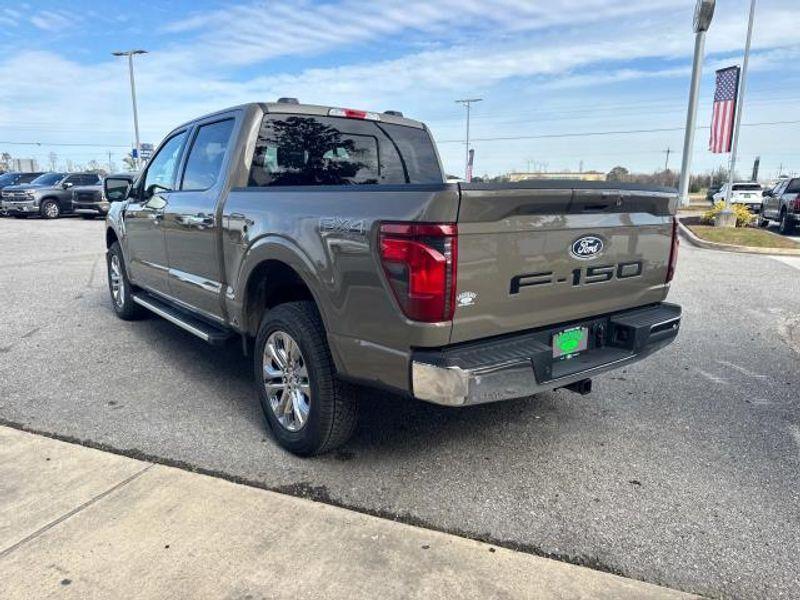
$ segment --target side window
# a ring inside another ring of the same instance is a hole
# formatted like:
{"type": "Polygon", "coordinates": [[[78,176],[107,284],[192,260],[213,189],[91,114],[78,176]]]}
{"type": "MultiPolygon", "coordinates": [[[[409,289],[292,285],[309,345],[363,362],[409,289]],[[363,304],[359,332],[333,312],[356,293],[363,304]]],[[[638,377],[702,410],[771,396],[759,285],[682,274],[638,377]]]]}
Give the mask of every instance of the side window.
{"type": "Polygon", "coordinates": [[[70,175],[70,176],[66,178],[63,182],[64,183],[69,183],[74,185],[77,186],[82,184],[82,177],[84,176],[78,175],[70,175]]]}
{"type": "Polygon", "coordinates": [[[198,130],[192,145],[186,164],[181,186],[181,190],[206,190],[214,186],[219,178],[233,129],[235,119],[226,119],[226,120],[201,126],[198,130]]]}
{"type": "Polygon", "coordinates": [[[96,174],[88,174],[84,176],[84,181],[81,185],[98,185],[100,182],[100,177],[96,174]]]}
{"type": "Polygon", "coordinates": [[[148,166],[143,188],[146,192],[153,185],[159,186],[163,190],[171,191],[173,187],[176,169],[177,169],[181,149],[186,136],[186,130],[177,134],[168,140],[151,160],[148,166]]]}
{"type": "Polygon", "coordinates": [[[788,184],[788,186],[785,191],[785,193],[800,193],[800,179],[792,179],[788,184]]]}

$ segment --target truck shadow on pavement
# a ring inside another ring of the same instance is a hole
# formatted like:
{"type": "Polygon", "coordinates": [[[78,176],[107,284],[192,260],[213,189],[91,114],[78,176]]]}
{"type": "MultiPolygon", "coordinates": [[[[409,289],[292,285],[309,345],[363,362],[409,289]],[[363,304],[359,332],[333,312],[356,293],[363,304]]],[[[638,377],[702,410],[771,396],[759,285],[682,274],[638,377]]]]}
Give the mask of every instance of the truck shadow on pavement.
{"type": "MultiPolygon", "coordinates": [[[[384,391],[359,386],[355,391],[359,396],[359,417],[357,429],[348,443],[337,451],[314,460],[351,460],[357,457],[397,455],[416,453],[423,447],[430,450],[440,446],[454,451],[475,445],[476,439],[485,439],[487,431],[520,426],[522,422],[535,424],[543,415],[557,410],[556,399],[553,394],[543,394],[533,397],[461,408],[443,407],[384,391]]],[[[251,356],[245,357],[238,339],[222,347],[213,347],[161,319],[149,317],[135,324],[136,335],[167,364],[171,363],[186,381],[194,382],[205,396],[213,395],[215,402],[224,403],[254,426],[262,429],[271,442],[271,434],[267,431],[253,381],[251,356]]]]}

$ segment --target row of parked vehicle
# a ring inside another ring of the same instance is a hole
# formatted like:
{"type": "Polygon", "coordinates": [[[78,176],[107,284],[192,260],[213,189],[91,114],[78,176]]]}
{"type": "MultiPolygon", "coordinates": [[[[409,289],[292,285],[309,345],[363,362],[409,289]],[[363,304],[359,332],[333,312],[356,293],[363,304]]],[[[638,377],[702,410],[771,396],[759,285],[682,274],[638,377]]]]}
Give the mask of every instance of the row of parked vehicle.
{"type": "MultiPolygon", "coordinates": [[[[792,234],[800,225],[800,177],[791,178],[783,177],[771,186],[765,188],[757,182],[734,182],[732,187],[730,200],[732,204],[740,204],[745,206],[753,213],[759,215],[759,226],[766,227],[773,221],[777,222],[780,233],[785,234],[792,234]]],[[[709,188],[707,198],[711,202],[725,200],[728,183],[722,186],[709,188]]]]}
{"type": "Polygon", "coordinates": [[[79,173],[47,172],[31,173],[9,172],[0,175],[0,215],[22,218],[37,216],[49,219],[54,219],[66,214],[78,214],[83,218],[90,219],[107,214],[109,205],[103,194],[102,176],[96,173],[87,172],[79,173]]]}

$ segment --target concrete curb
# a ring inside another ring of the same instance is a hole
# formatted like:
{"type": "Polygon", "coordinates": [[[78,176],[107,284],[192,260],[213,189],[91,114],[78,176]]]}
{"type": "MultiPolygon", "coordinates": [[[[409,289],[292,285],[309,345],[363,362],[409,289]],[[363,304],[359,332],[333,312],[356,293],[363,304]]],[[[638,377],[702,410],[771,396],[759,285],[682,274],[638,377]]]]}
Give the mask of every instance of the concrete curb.
{"type": "Polygon", "coordinates": [[[779,248],[763,248],[751,247],[707,241],[702,239],[697,236],[678,218],[678,222],[680,233],[693,245],[701,248],[731,252],[768,255],[800,256],[800,248],[795,249],[779,248]]]}
{"type": "Polygon", "coordinates": [[[269,597],[276,600],[378,598],[385,600],[456,598],[480,600],[497,597],[531,600],[684,600],[698,596],[619,576],[306,500],[80,446],[0,426],[0,480],[5,484],[0,500],[0,598],[125,599],[269,597]]]}

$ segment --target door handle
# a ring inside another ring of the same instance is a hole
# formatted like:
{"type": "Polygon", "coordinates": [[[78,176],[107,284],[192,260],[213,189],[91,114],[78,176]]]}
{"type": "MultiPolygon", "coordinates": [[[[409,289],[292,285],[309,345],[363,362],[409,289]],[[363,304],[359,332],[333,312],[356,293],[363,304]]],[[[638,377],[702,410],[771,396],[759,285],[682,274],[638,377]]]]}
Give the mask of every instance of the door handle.
{"type": "Polygon", "coordinates": [[[236,212],[237,213],[231,213],[229,217],[231,221],[232,220],[240,220],[245,222],[245,225],[254,225],[254,220],[247,218],[244,214],[236,212]]]}
{"type": "Polygon", "coordinates": [[[199,213],[196,215],[187,215],[181,214],[177,215],[176,219],[178,222],[188,226],[201,228],[212,227],[214,224],[214,217],[207,214],[199,213]]]}

